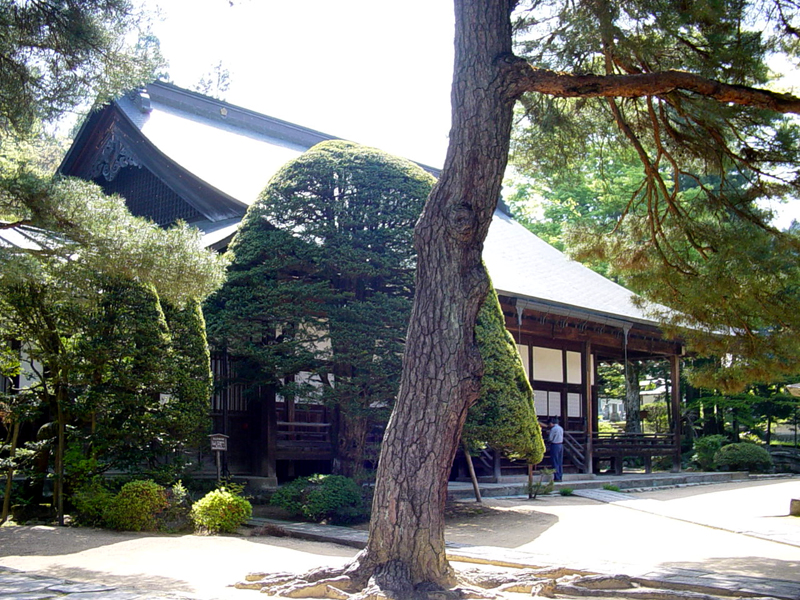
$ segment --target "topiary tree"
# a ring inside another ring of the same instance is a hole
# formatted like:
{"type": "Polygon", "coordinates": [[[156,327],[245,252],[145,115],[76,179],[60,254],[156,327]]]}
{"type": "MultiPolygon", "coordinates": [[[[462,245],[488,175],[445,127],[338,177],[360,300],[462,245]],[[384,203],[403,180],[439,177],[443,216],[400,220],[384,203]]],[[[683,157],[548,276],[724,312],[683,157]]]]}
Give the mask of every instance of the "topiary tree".
{"type": "Polygon", "coordinates": [[[482,446],[487,446],[534,465],[542,460],[545,449],[540,427],[534,407],[534,395],[512,336],[506,329],[503,314],[494,288],[491,287],[478,314],[476,325],[476,339],[484,364],[484,369],[478,401],[469,409],[462,435],[462,442],[470,449],[482,446]]]}
{"type": "Polygon", "coordinates": [[[230,248],[233,259],[227,283],[208,305],[210,335],[215,346],[224,347],[239,361],[238,369],[251,385],[276,385],[283,396],[317,396],[332,406],[335,416],[336,473],[358,476],[367,457],[366,436],[375,424],[385,422],[397,391],[403,343],[413,292],[414,267],[413,228],[433,183],[433,177],[409,161],[346,141],[329,141],[317,145],[281,169],[250,208],[230,248]],[[299,382],[295,375],[308,373],[299,382]]]}

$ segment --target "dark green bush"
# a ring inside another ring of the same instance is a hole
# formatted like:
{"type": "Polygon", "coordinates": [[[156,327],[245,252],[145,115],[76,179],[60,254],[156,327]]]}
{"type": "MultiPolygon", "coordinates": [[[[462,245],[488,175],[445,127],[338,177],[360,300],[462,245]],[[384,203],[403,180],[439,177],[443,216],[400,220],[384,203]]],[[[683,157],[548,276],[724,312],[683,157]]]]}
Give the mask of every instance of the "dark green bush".
{"type": "Polygon", "coordinates": [[[271,498],[271,503],[286,510],[294,516],[314,522],[349,523],[365,519],[368,515],[361,489],[355,481],[346,477],[335,475],[318,475],[297,479],[281,487],[271,498]]]}
{"type": "Polygon", "coordinates": [[[249,501],[237,493],[225,488],[221,488],[210,492],[194,504],[191,510],[191,517],[198,531],[208,533],[231,533],[246,522],[252,515],[252,507],[249,501]]]}
{"type": "Polygon", "coordinates": [[[159,516],[168,506],[166,489],[151,480],[145,481],[133,481],[125,484],[111,502],[106,515],[107,524],[114,529],[133,531],[156,531],[159,527],[159,516]]]}
{"type": "Polygon", "coordinates": [[[694,440],[694,460],[701,470],[713,470],[717,467],[714,458],[717,453],[727,441],[727,437],[723,435],[708,435],[694,440]]]}
{"type": "Polygon", "coordinates": [[[745,442],[741,443],[728,444],[719,449],[714,456],[714,461],[721,469],[754,471],[761,472],[769,470],[772,466],[772,459],[768,452],[763,447],[750,443],[745,442]]]}
{"type": "Polygon", "coordinates": [[[106,517],[115,495],[105,486],[101,477],[95,477],[82,485],[72,494],[71,501],[74,507],[74,512],[73,516],[79,525],[102,527],[106,524],[106,517]]]}

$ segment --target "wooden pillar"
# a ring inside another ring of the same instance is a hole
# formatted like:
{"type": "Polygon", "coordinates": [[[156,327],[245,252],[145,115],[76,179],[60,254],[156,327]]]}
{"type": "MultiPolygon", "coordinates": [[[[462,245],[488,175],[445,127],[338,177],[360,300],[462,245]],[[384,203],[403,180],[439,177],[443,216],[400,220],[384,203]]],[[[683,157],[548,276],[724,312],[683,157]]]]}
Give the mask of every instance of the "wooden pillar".
{"type": "Polygon", "coordinates": [[[262,391],[262,396],[257,408],[258,428],[258,438],[255,446],[256,456],[255,474],[259,477],[263,477],[272,479],[276,478],[277,430],[276,398],[274,386],[266,386],[262,391]]]}
{"type": "Polygon", "coordinates": [[[590,475],[593,471],[593,444],[592,439],[594,431],[593,399],[592,388],[593,366],[591,350],[591,342],[587,341],[583,343],[581,361],[582,359],[582,391],[584,403],[584,418],[586,435],[585,452],[585,465],[584,472],[590,475]]]}
{"type": "Polygon", "coordinates": [[[677,355],[670,356],[671,386],[671,402],[673,417],[673,443],[674,445],[673,466],[672,472],[680,472],[681,468],[681,422],[680,399],[680,357],[677,355]]]}

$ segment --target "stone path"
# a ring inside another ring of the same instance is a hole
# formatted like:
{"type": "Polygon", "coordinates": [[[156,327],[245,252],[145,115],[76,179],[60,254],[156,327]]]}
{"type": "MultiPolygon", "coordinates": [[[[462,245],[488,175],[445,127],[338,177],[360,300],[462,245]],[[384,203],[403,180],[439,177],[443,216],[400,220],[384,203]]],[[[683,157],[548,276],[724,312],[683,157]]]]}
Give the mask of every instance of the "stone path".
{"type": "Polygon", "coordinates": [[[45,577],[0,567],[0,600],[43,600],[60,598],[66,600],[191,600],[188,596],[171,593],[142,593],[130,591],[112,586],[87,583],[78,583],[60,579],[45,577]]]}

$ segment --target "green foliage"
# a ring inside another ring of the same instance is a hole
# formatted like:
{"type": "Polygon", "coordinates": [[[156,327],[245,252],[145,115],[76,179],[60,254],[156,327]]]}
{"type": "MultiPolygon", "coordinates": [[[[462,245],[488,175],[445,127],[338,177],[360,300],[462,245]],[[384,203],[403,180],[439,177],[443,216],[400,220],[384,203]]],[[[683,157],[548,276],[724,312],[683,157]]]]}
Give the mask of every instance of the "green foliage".
{"type": "Polygon", "coordinates": [[[751,443],[744,442],[725,445],[720,448],[714,456],[714,461],[721,469],[740,470],[762,472],[770,470],[773,463],[770,454],[762,447],[751,443]]]}
{"type": "Polygon", "coordinates": [[[365,519],[368,515],[360,487],[352,478],[335,475],[313,475],[309,477],[297,479],[279,488],[272,497],[271,503],[284,509],[294,516],[314,522],[328,522],[336,524],[349,523],[365,519]]]}
{"type": "Polygon", "coordinates": [[[179,481],[166,490],[167,506],[159,516],[159,529],[174,532],[186,531],[192,528],[191,510],[192,506],[188,491],[181,481],[179,481]]]}
{"type": "MultiPolygon", "coordinates": [[[[22,345],[27,358],[43,366],[28,374],[35,383],[19,398],[25,398],[30,409],[43,408],[59,416],[59,431],[68,432],[87,460],[98,460],[96,473],[113,466],[125,468],[135,465],[156,470],[161,462],[178,459],[183,444],[202,434],[208,397],[202,398],[204,365],[207,391],[209,362],[196,302],[223,282],[225,260],[201,247],[198,232],[183,225],[166,231],[129,213],[120,197],[107,197],[96,185],[70,179],[46,177],[29,168],[23,159],[3,157],[5,167],[0,173],[0,201],[3,217],[11,219],[10,229],[33,237],[33,245],[0,248],[0,338],[13,340],[22,345]],[[170,305],[171,324],[165,318],[163,305],[170,305]]],[[[59,457],[55,451],[56,473],[60,472],[59,457]]],[[[39,453],[53,449],[42,443],[39,453]]],[[[73,458],[67,468],[80,464],[73,458]]]]}
{"type": "Polygon", "coordinates": [[[231,533],[246,522],[252,515],[252,507],[249,501],[241,496],[225,488],[211,491],[193,505],[191,511],[192,520],[199,531],[215,534],[220,533],[231,533]]]}
{"type": "Polygon", "coordinates": [[[694,455],[693,459],[701,470],[709,471],[716,469],[715,455],[728,440],[725,435],[711,435],[698,438],[694,441],[694,455]]]}
{"type": "Polygon", "coordinates": [[[373,424],[387,421],[399,383],[402,349],[413,295],[414,265],[413,228],[433,183],[434,178],[412,163],[351,142],[329,141],[317,145],[279,170],[247,213],[229,249],[233,258],[227,283],[207,304],[209,335],[214,345],[227,348],[236,361],[236,377],[250,386],[275,384],[284,396],[320,399],[341,409],[342,423],[337,457],[344,472],[356,475],[365,458],[365,439],[373,424]]]}
{"type": "Polygon", "coordinates": [[[537,471],[538,475],[534,474],[532,478],[528,480],[527,490],[529,499],[536,499],[538,495],[545,495],[550,493],[555,489],[554,473],[553,469],[544,468],[537,471]]]}
{"type": "Polygon", "coordinates": [[[4,57],[0,69],[0,126],[26,133],[38,119],[55,118],[87,101],[102,103],[123,92],[153,79],[155,70],[164,64],[158,50],[158,43],[146,30],[147,24],[143,11],[127,0],[83,0],[79,2],[5,2],[0,5],[0,19],[3,29],[0,51],[4,57]]]}
{"type": "Polygon", "coordinates": [[[115,496],[105,485],[101,477],[95,477],[80,485],[72,495],[70,499],[75,511],[73,516],[79,525],[100,527],[104,526],[115,496]]]}
{"type": "Polygon", "coordinates": [[[532,464],[538,464],[542,459],[545,450],[540,427],[535,411],[533,393],[513,338],[506,329],[502,311],[494,288],[491,287],[479,312],[475,332],[477,342],[484,364],[484,370],[479,399],[469,410],[462,436],[470,447],[485,445],[503,452],[513,458],[523,459],[532,464]]]}
{"type": "Polygon", "coordinates": [[[559,489],[559,494],[562,496],[571,496],[574,494],[574,490],[571,488],[565,487],[559,489]]]}
{"type": "MultiPolygon", "coordinates": [[[[667,94],[629,98],[553,98],[543,94],[527,94],[522,100],[512,146],[513,160],[521,176],[510,202],[538,234],[569,249],[579,259],[625,282],[631,289],[672,310],[647,306],[670,327],[669,334],[680,334],[698,355],[717,359],[690,373],[694,384],[737,392],[753,381],[765,381],[797,371],[800,352],[800,277],[798,232],[780,232],[767,225],[772,215],[763,207],[796,196],[800,188],[800,127],[794,118],[766,110],[720,103],[693,92],[674,90],[667,94]]],[[[798,9],[780,1],[762,3],[721,0],[714,5],[668,0],[657,5],[640,0],[622,4],[532,0],[521,3],[517,13],[517,51],[536,66],[560,71],[603,75],[656,74],[672,69],[735,85],[767,86],[776,84],[766,59],[775,53],[797,51],[798,9]]]]}
{"type": "Polygon", "coordinates": [[[166,489],[150,480],[127,482],[111,501],[106,514],[106,522],[111,528],[128,531],[156,531],[159,527],[159,516],[168,506],[166,489]]]}
{"type": "Polygon", "coordinates": [[[608,491],[619,492],[621,491],[619,487],[619,486],[612,484],[603,484],[603,489],[608,491]]]}

